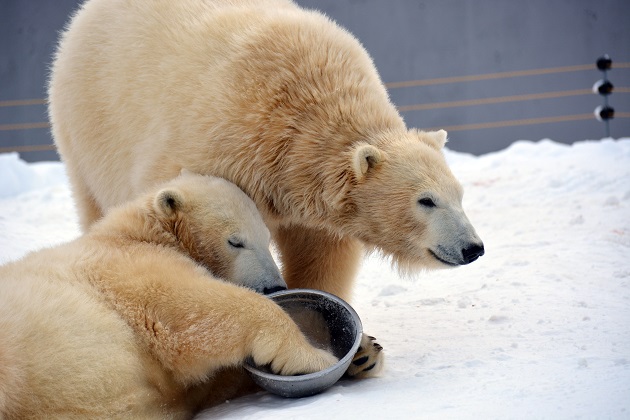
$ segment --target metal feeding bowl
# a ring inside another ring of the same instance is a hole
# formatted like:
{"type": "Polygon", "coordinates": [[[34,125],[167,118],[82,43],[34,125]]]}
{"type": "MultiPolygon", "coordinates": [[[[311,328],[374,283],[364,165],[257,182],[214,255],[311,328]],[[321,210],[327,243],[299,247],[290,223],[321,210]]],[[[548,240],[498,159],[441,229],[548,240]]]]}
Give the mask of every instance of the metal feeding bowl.
{"type": "Polygon", "coordinates": [[[286,311],[298,326],[313,346],[328,350],[340,360],[334,365],[321,371],[309,374],[290,376],[277,375],[271,372],[268,366],[255,366],[250,358],[244,365],[254,381],[260,386],[268,391],[281,396],[297,398],[313,395],[321,392],[333,385],[345,373],[358,349],[362,335],[362,325],[360,319],[354,309],[343,300],[331,294],[319,290],[303,289],[291,289],[267,295],[286,311]]]}

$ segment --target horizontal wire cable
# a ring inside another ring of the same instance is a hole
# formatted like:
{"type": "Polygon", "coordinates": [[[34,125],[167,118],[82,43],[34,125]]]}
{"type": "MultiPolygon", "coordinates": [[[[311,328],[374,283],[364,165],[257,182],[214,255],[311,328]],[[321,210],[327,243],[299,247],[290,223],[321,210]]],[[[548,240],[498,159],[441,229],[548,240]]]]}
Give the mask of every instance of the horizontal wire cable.
{"type": "Polygon", "coordinates": [[[0,101],[0,107],[12,107],[21,106],[40,105],[44,105],[48,102],[44,99],[26,99],[22,100],[12,100],[0,101]]]}
{"type": "MultiPolygon", "coordinates": [[[[579,65],[540,69],[514,71],[462,76],[427,79],[384,83],[388,89],[394,89],[408,87],[424,86],[455,83],[475,81],[530,76],[579,71],[590,70],[594,70],[597,68],[592,64],[579,65]]],[[[630,68],[630,63],[613,63],[612,69],[619,68],[630,68]]]]}
{"type": "MultiPolygon", "coordinates": [[[[562,122],[586,120],[594,120],[595,118],[593,113],[586,114],[582,114],[563,116],[547,117],[513,120],[509,120],[493,122],[468,124],[449,126],[443,126],[424,129],[427,130],[434,130],[443,129],[447,131],[459,131],[506,127],[517,126],[541,124],[562,122]]],[[[623,112],[621,113],[615,113],[615,118],[630,118],[630,113],[623,112]]]]}
{"type": "Polygon", "coordinates": [[[21,130],[33,129],[48,128],[51,126],[48,122],[38,122],[34,123],[30,123],[10,124],[0,124],[0,131],[21,130]]]}
{"type": "Polygon", "coordinates": [[[478,99],[464,100],[445,102],[421,104],[403,106],[399,106],[398,111],[403,112],[431,109],[468,106],[493,104],[500,103],[521,101],[543,99],[558,98],[563,97],[584,95],[593,94],[592,89],[581,89],[577,90],[550,92],[531,94],[515,95],[500,97],[495,97],[478,99]]]}
{"type": "Polygon", "coordinates": [[[49,144],[45,145],[32,145],[24,146],[0,147],[0,153],[21,152],[28,152],[47,151],[56,150],[56,146],[53,144],[49,144]]]}
{"type": "MultiPolygon", "coordinates": [[[[592,89],[581,89],[577,90],[561,91],[531,94],[515,95],[500,97],[485,98],[466,100],[443,102],[420,104],[399,106],[396,108],[401,112],[456,107],[463,107],[468,106],[483,105],[531,100],[548,99],[572,96],[589,95],[593,94],[592,89]]],[[[615,87],[612,93],[630,93],[630,88],[625,87],[617,88],[615,87]]]]}

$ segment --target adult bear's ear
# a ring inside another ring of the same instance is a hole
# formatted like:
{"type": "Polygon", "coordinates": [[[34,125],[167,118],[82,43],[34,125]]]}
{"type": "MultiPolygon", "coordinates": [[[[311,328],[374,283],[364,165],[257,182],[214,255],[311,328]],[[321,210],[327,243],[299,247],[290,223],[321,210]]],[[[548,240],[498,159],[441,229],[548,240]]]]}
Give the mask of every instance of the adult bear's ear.
{"type": "Polygon", "coordinates": [[[159,192],[155,199],[154,205],[156,210],[168,216],[172,216],[182,209],[184,204],[184,200],[183,195],[179,191],[172,189],[166,189],[159,192]]]}
{"type": "Polygon", "coordinates": [[[437,130],[439,131],[421,132],[420,137],[422,141],[423,141],[430,146],[438,150],[442,149],[447,141],[447,132],[444,130],[437,130]]]}
{"type": "Polygon", "coordinates": [[[369,144],[364,143],[357,146],[353,151],[352,164],[353,172],[357,179],[361,179],[372,169],[378,166],[384,159],[384,153],[374,146],[369,144]]]}

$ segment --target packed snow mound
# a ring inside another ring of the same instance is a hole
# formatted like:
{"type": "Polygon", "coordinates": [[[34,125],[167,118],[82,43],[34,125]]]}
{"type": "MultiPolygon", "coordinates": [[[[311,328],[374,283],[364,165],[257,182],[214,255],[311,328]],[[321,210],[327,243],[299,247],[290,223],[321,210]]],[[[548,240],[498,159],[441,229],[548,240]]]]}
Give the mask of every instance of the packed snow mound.
{"type": "Polygon", "coordinates": [[[0,198],[12,197],[25,192],[57,185],[65,185],[67,182],[64,166],[57,162],[51,162],[27,163],[20,159],[18,153],[8,153],[6,154],[0,154],[0,178],[2,181],[0,184],[0,198]]]}

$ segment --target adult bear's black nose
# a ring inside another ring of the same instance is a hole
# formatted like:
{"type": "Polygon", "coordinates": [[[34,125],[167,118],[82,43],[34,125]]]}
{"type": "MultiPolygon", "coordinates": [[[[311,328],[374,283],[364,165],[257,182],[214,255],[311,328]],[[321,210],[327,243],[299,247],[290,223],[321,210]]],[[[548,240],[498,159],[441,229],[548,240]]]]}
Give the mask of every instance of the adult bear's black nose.
{"type": "Polygon", "coordinates": [[[484,255],[484,248],[483,244],[474,244],[464,249],[463,248],[462,253],[464,264],[469,264],[476,260],[481,256],[484,255]]]}
{"type": "Polygon", "coordinates": [[[286,287],[278,286],[274,286],[276,287],[266,288],[266,286],[263,290],[263,294],[268,295],[279,291],[286,290],[286,287]]]}

